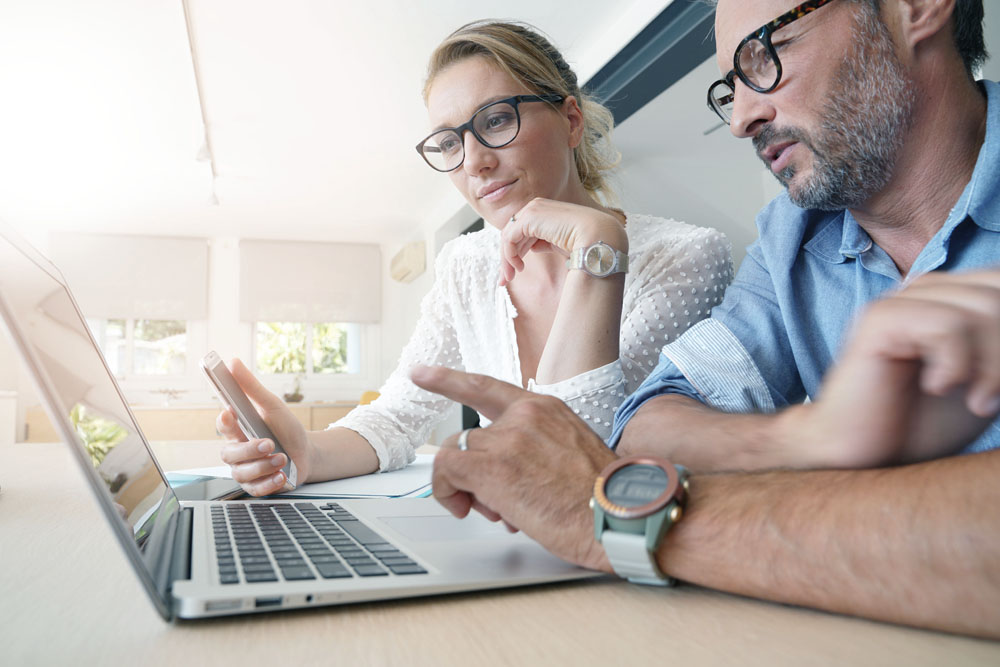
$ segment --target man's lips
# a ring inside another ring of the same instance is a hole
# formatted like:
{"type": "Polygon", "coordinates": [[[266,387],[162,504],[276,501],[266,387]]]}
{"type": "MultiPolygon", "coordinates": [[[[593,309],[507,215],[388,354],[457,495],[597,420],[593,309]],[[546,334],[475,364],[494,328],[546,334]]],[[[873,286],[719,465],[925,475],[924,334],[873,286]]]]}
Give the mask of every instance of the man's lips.
{"type": "Polygon", "coordinates": [[[771,170],[776,173],[787,167],[791,158],[792,148],[798,142],[792,141],[774,144],[767,147],[764,151],[760,153],[762,159],[769,165],[771,170]]]}
{"type": "Polygon", "coordinates": [[[504,182],[494,182],[481,187],[477,191],[476,195],[478,199],[495,198],[502,196],[512,184],[516,182],[516,178],[515,180],[504,182]]]}

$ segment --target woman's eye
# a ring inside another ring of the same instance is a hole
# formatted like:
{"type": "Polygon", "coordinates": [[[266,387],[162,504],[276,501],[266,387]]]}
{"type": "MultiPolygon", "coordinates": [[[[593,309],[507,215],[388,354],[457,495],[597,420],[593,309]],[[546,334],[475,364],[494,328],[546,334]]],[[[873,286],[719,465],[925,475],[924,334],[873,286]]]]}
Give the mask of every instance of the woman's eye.
{"type": "Polygon", "coordinates": [[[497,112],[489,115],[486,120],[485,127],[490,130],[502,129],[509,126],[514,123],[514,114],[507,112],[497,112]]]}
{"type": "Polygon", "coordinates": [[[460,149],[461,145],[459,141],[453,137],[444,140],[440,142],[439,147],[442,153],[446,154],[455,152],[460,149]]]}

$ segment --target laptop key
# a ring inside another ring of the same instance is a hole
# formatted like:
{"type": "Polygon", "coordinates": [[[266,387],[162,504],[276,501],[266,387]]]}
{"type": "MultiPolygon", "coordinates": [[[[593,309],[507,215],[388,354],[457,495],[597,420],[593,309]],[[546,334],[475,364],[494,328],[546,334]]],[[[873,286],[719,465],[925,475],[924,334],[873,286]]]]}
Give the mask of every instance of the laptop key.
{"type": "Polygon", "coordinates": [[[282,574],[286,580],[299,580],[316,579],[308,567],[303,565],[303,566],[290,567],[282,568],[282,574]]]}
{"type": "Polygon", "coordinates": [[[249,583],[266,582],[273,582],[278,580],[277,575],[272,571],[267,572],[253,572],[245,574],[246,581],[249,583]]]}
{"type": "Polygon", "coordinates": [[[288,556],[276,558],[276,560],[280,567],[284,567],[292,565],[301,565],[306,562],[299,556],[295,555],[296,556],[288,556]]]}
{"type": "Polygon", "coordinates": [[[310,555],[309,558],[314,564],[319,563],[339,563],[340,559],[336,556],[332,554],[326,555],[310,555]]]}
{"type": "Polygon", "coordinates": [[[385,558],[381,559],[382,564],[390,567],[398,565],[415,565],[416,563],[412,560],[406,557],[396,557],[392,558],[385,558]]]}
{"type": "Polygon", "coordinates": [[[273,572],[273,567],[269,564],[262,563],[260,564],[252,564],[243,566],[243,570],[245,573],[254,572],[273,572]]]}
{"type": "Polygon", "coordinates": [[[365,555],[357,555],[353,556],[345,557],[345,560],[352,565],[366,565],[371,564],[373,565],[377,563],[369,556],[365,555]]]}
{"type": "Polygon", "coordinates": [[[259,556],[241,556],[240,560],[242,564],[246,565],[257,564],[265,564],[270,563],[270,559],[265,555],[259,556]]]}
{"type": "Polygon", "coordinates": [[[401,554],[398,548],[390,544],[374,544],[370,545],[366,545],[369,551],[376,553],[392,553],[401,554]]]}
{"type": "Polygon", "coordinates": [[[348,521],[346,520],[338,523],[338,525],[352,536],[356,540],[364,545],[373,544],[385,544],[387,540],[371,529],[359,521],[355,520],[348,521]]]}
{"type": "Polygon", "coordinates": [[[239,582],[239,576],[235,573],[220,573],[220,582],[223,584],[233,584],[239,582]]]}
{"type": "Polygon", "coordinates": [[[422,574],[427,572],[425,569],[414,563],[415,564],[399,565],[390,565],[389,567],[393,574],[399,575],[422,574]]]}
{"type": "Polygon", "coordinates": [[[372,576],[387,576],[388,573],[382,568],[377,565],[361,565],[354,568],[357,573],[358,574],[363,577],[372,576]]]}

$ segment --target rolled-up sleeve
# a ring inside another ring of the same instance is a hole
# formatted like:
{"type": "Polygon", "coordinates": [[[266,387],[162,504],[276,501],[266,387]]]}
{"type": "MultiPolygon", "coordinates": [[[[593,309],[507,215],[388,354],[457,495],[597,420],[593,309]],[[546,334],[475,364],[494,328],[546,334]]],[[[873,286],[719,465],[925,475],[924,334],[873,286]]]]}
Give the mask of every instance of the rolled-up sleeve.
{"type": "Polygon", "coordinates": [[[683,395],[721,411],[733,413],[769,413],[805,396],[772,282],[755,245],[750,248],[735,280],[726,293],[722,304],[714,309],[710,318],[697,324],[678,339],[662,349],[658,365],[636,392],[626,399],[616,414],[609,445],[617,446],[625,426],[645,402],[654,397],[665,394],[683,395]]]}

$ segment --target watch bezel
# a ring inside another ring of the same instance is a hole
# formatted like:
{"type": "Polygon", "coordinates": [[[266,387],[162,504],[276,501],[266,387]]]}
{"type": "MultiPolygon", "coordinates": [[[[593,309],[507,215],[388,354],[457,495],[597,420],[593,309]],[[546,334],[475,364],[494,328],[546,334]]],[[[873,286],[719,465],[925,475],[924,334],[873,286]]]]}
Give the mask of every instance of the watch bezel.
{"type": "Polygon", "coordinates": [[[588,273],[593,276],[602,278],[612,275],[618,267],[619,262],[617,252],[610,244],[600,241],[584,248],[581,257],[581,267],[588,273]],[[611,265],[607,271],[596,271],[588,265],[588,257],[592,251],[599,248],[610,255],[611,259],[611,265]]]}
{"type": "Polygon", "coordinates": [[[621,519],[639,519],[647,517],[663,509],[673,502],[683,503],[685,490],[676,467],[664,459],[650,456],[636,455],[618,459],[607,466],[599,475],[595,481],[593,496],[596,502],[609,516],[621,519]],[[651,502],[633,507],[626,507],[613,503],[606,495],[605,488],[608,481],[621,469],[632,465],[651,465],[661,468],[667,475],[667,485],[663,492],[651,502]]]}

